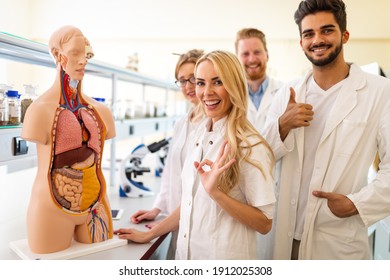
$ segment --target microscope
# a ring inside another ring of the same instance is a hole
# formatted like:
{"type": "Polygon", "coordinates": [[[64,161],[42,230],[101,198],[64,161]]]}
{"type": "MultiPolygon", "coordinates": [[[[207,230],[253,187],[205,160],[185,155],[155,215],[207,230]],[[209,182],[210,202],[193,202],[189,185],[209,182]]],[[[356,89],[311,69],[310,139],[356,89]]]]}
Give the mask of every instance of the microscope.
{"type": "Polygon", "coordinates": [[[147,155],[151,153],[155,153],[161,150],[165,153],[159,155],[156,172],[155,173],[156,176],[161,176],[162,171],[164,162],[168,149],[167,147],[171,138],[167,138],[153,143],[147,146],[143,144],[138,145],[121,163],[120,172],[120,186],[119,191],[120,197],[139,197],[150,196],[154,195],[150,188],[146,187],[142,182],[136,180],[137,176],[141,176],[146,172],[151,172],[150,168],[142,166],[142,161],[147,155]]]}

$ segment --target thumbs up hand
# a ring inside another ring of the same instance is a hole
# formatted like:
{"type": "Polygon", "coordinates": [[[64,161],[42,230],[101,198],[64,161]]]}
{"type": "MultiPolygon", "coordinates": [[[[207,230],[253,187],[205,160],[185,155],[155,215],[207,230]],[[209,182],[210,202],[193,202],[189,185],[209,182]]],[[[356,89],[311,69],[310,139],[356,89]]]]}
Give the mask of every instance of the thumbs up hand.
{"type": "Polygon", "coordinates": [[[294,129],[300,127],[305,127],[310,125],[310,122],[313,118],[314,113],[313,108],[310,104],[302,103],[297,103],[295,99],[296,95],[294,89],[290,86],[290,96],[288,104],[286,109],[283,115],[279,119],[279,130],[282,141],[286,138],[291,129],[294,129]]]}
{"type": "Polygon", "coordinates": [[[295,103],[296,105],[295,96],[296,95],[294,90],[291,86],[290,89],[290,93],[289,104],[291,103],[295,103]]]}

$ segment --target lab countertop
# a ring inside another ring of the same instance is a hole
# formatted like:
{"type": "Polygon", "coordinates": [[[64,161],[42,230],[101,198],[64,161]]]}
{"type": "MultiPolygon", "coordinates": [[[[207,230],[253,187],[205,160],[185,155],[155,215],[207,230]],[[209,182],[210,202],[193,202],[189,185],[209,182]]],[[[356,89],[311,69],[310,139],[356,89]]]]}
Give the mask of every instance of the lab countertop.
{"type": "MultiPolygon", "coordinates": [[[[36,173],[36,167],[19,172],[4,174],[0,174],[0,191],[2,194],[0,197],[0,259],[7,260],[20,259],[18,255],[10,248],[9,242],[27,238],[26,219],[27,208],[31,191],[31,186],[36,173]]],[[[123,209],[124,211],[120,220],[113,220],[114,229],[123,227],[127,228],[132,227],[146,232],[145,223],[137,224],[130,223],[130,216],[138,210],[143,209],[148,210],[152,207],[156,194],[159,190],[160,178],[154,176],[152,171],[136,178],[152,189],[155,195],[146,197],[134,198],[119,196],[119,186],[107,186],[110,204],[112,209],[123,209]]],[[[164,251],[169,241],[169,237],[163,236],[145,244],[138,244],[131,242],[125,245],[91,254],[76,258],[85,260],[102,259],[124,260],[135,259],[157,259],[164,256],[164,251]]],[[[109,179],[105,173],[107,183],[109,179]]]]}

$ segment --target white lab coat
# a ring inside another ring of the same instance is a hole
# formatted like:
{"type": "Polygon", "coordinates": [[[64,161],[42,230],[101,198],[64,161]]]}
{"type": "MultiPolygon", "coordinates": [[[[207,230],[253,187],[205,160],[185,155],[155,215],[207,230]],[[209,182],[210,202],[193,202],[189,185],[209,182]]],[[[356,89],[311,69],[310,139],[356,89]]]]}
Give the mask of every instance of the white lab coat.
{"type": "Polygon", "coordinates": [[[269,83],[267,88],[262,99],[258,111],[252,101],[248,94],[248,105],[247,118],[250,122],[256,129],[260,133],[261,133],[265,124],[268,111],[276,92],[282,85],[282,83],[272,78],[269,78],[269,83]]]}
{"type": "MultiPolygon", "coordinates": [[[[226,118],[214,123],[212,132],[207,132],[206,126],[200,125],[191,149],[192,153],[188,155],[182,171],[182,180],[183,184],[179,231],[178,237],[176,259],[256,259],[256,231],[237,221],[215,203],[207,193],[201,183],[193,162],[208,159],[214,162],[224,140],[226,118]]],[[[241,172],[238,184],[228,194],[235,199],[255,207],[269,206],[275,203],[273,178],[270,174],[266,174],[266,179],[259,170],[245,161],[241,167],[241,172]]],[[[258,145],[253,148],[251,156],[262,164],[267,173],[272,158],[263,145],[258,145]]]]}
{"type": "MultiPolygon", "coordinates": [[[[349,77],[341,88],[325,126],[315,157],[315,164],[309,190],[307,208],[299,255],[299,259],[369,259],[370,255],[368,242],[367,227],[390,214],[390,159],[387,153],[390,149],[390,80],[363,72],[357,65],[351,64],[349,77]],[[360,214],[345,218],[337,218],[327,206],[327,200],[314,197],[311,193],[314,189],[347,195],[353,202],[360,214]],[[381,159],[380,171],[373,182],[367,184],[367,173],[378,149],[381,159]]],[[[264,135],[271,146],[277,159],[282,157],[281,168],[280,188],[275,229],[276,235],[274,259],[290,259],[296,218],[296,213],[302,167],[304,139],[304,128],[293,129],[282,144],[278,128],[278,118],[284,113],[290,97],[289,87],[285,86],[276,96],[269,112],[264,135]]],[[[297,102],[305,102],[306,82],[312,73],[308,73],[302,81],[293,83],[297,102]]]]}
{"type": "Polygon", "coordinates": [[[182,159],[182,153],[186,143],[187,138],[190,133],[189,129],[190,125],[190,112],[175,123],[167,157],[165,163],[164,170],[162,175],[160,191],[156,197],[153,207],[160,209],[162,213],[168,215],[174,211],[180,204],[181,198],[181,172],[183,164],[182,159]]]}
{"type": "MultiPolygon", "coordinates": [[[[272,78],[269,78],[269,83],[267,88],[262,99],[258,111],[256,108],[248,94],[248,105],[247,118],[260,134],[262,134],[266,120],[267,113],[272,103],[272,101],[278,90],[282,87],[283,83],[272,78]]],[[[272,255],[271,251],[273,251],[271,247],[273,242],[273,233],[274,229],[271,229],[271,231],[265,235],[257,233],[257,255],[258,259],[270,259],[272,255]]],[[[275,170],[275,184],[278,184],[277,179],[278,174],[279,170],[279,163],[277,163],[275,170]]]]}

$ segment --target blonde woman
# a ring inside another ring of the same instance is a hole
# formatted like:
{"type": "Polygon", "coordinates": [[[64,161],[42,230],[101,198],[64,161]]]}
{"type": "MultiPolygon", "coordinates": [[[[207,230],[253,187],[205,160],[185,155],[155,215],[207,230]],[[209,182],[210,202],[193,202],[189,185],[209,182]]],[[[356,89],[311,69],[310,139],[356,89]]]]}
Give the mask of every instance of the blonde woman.
{"type": "Polygon", "coordinates": [[[272,171],[274,164],[273,155],[268,145],[246,118],[247,100],[247,85],[242,67],[235,55],[225,51],[214,51],[201,57],[195,67],[196,92],[207,118],[199,127],[195,134],[194,139],[182,171],[182,195],[181,206],[163,221],[148,232],[141,232],[131,229],[121,229],[114,231],[119,237],[139,242],[148,242],[154,238],[179,227],[179,232],[176,255],[176,259],[256,259],[256,232],[266,234],[272,227],[272,215],[275,201],[272,171]]]}

